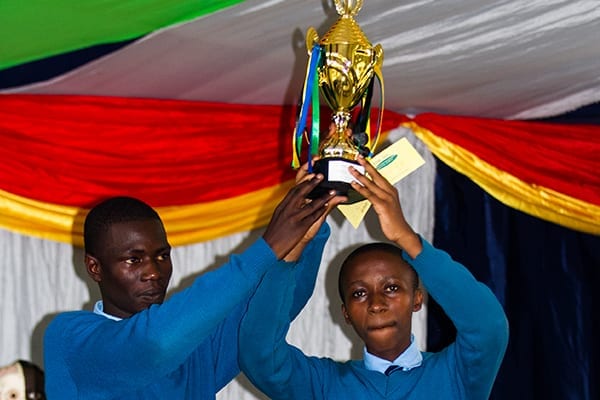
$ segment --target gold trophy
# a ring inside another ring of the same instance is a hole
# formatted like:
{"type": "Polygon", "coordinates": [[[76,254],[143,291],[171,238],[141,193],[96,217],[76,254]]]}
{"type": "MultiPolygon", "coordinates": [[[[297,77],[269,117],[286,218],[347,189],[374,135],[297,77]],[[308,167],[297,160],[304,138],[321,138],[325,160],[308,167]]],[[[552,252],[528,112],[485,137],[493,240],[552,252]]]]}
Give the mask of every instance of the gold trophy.
{"type": "Polygon", "coordinates": [[[335,0],[336,11],[341,16],[320,40],[315,29],[311,27],[307,30],[306,43],[310,58],[305,85],[301,111],[294,136],[294,167],[298,169],[299,163],[302,137],[305,132],[308,103],[312,97],[312,135],[308,135],[309,147],[309,170],[316,173],[322,173],[326,178],[309,197],[315,198],[332,189],[349,197],[349,204],[360,199],[360,195],[351,189],[350,182],[354,180],[347,167],[352,166],[364,173],[364,169],[356,162],[359,153],[368,158],[374,151],[379,133],[383,108],[383,101],[381,101],[379,119],[375,140],[370,139],[370,105],[374,79],[378,77],[382,94],[383,90],[381,70],[383,59],[383,50],[381,45],[372,46],[354,19],[362,6],[363,0],[335,0]],[[320,93],[333,113],[332,122],[336,130],[318,144],[321,139],[319,134],[318,99],[320,93]],[[353,111],[360,104],[359,124],[352,123],[353,111]],[[318,155],[319,159],[312,164],[311,158],[318,155]],[[349,131],[351,124],[354,130],[349,131]]]}

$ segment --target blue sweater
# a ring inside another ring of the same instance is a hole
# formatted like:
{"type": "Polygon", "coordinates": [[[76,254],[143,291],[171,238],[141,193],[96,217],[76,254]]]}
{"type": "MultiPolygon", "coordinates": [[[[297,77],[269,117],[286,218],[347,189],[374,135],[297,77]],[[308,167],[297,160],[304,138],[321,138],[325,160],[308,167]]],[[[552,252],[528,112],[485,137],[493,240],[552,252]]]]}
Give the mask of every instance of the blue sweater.
{"type": "MultiPolygon", "coordinates": [[[[58,315],[47,328],[44,339],[44,364],[47,396],[49,400],[99,399],[178,399],[215,399],[215,394],[239,373],[238,358],[238,328],[249,298],[267,271],[271,269],[287,269],[292,267],[278,260],[262,237],[243,253],[231,256],[230,261],[219,268],[198,277],[190,287],[175,294],[161,305],[155,305],[124,320],[116,321],[88,311],[67,312],[58,315]]],[[[295,289],[296,299],[290,315],[296,316],[312,293],[325,242],[329,234],[329,227],[324,225],[317,236],[306,248],[298,264],[310,276],[295,289]]]]}
{"type": "Polygon", "coordinates": [[[439,353],[424,352],[422,365],[407,371],[397,371],[389,376],[366,369],[362,360],[338,362],[331,359],[306,356],[297,348],[288,344],[285,340],[290,323],[288,315],[292,309],[293,289],[299,269],[281,269],[270,271],[271,278],[255,292],[240,328],[240,367],[256,386],[274,400],[289,399],[324,400],[382,399],[424,400],[433,399],[467,399],[482,400],[488,398],[507,345],[508,337],[508,325],[503,309],[489,288],[479,282],[460,264],[452,260],[448,254],[435,248],[423,240],[423,250],[414,260],[404,253],[404,258],[414,266],[428,291],[443,308],[457,328],[457,340],[439,353]],[[282,298],[280,302],[273,302],[273,298],[282,298]]]}

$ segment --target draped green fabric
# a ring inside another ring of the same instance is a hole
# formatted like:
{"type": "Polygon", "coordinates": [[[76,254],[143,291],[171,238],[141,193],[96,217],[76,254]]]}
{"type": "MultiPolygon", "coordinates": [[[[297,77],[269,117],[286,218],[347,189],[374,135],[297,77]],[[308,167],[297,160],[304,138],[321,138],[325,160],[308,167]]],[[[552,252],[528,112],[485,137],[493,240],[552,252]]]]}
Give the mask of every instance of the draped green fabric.
{"type": "Polygon", "coordinates": [[[138,37],[160,28],[208,14],[242,2],[244,0],[0,0],[0,70],[23,63],[99,44],[112,43],[138,37]]]}

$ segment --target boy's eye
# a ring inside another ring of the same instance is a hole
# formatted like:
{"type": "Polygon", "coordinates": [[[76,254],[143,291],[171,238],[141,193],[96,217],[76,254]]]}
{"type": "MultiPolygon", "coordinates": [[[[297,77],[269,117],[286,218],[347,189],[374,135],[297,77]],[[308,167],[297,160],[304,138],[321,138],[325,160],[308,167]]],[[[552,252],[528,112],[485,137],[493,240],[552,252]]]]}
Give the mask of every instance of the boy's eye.
{"type": "Polygon", "coordinates": [[[366,290],[359,289],[361,290],[357,290],[353,292],[352,293],[352,297],[355,298],[359,298],[364,296],[366,292],[364,291],[366,290]]]}
{"type": "Polygon", "coordinates": [[[388,292],[395,292],[399,290],[399,286],[394,284],[387,286],[386,289],[388,292]]]}
{"type": "Polygon", "coordinates": [[[126,265],[127,264],[132,265],[140,262],[142,260],[139,258],[135,257],[131,257],[125,260],[126,265]]]}
{"type": "Polygon", "coordinates": [[[170,254],[169,253],[166,253],[159,255],[157,258],[158,261],[165,261],[169,259],[170,258],[170,254]]]}

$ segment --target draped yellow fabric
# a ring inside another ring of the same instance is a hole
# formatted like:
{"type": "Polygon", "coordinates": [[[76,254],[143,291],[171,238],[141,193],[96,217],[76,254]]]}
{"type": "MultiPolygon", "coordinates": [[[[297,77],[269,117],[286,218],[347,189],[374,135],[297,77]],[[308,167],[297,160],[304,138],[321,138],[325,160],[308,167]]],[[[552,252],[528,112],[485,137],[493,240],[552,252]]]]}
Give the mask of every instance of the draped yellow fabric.
{"type": "MultiPolygon", "coordinates": [[[[165,225],[171,245],[176,246],[200,242],[235,233],[259,228],[267,224],[274,209],[293,184],[293,180],[284,183],[228,199],[205,203],[156,208],[165,225]]],[[[20,233],[79,246],[83,246],[83,222],[88,209],[50,204],[25,198],[0,190],[0,227],[20,233]]]]}
{"type": "Polygon", "coordinates": [[[428,147],[435,155],[452,168],[468,177],[481,187],[492,196],[507,205],[533,216],[576,230],[592,234],[600,234],[600,207],[535,184],[529,184],[485,162],[473,154],[454,144],[437,136],[432,132],[420,126],[414,122],[404,122],[403,126],[412,130],[428,147]]]}

